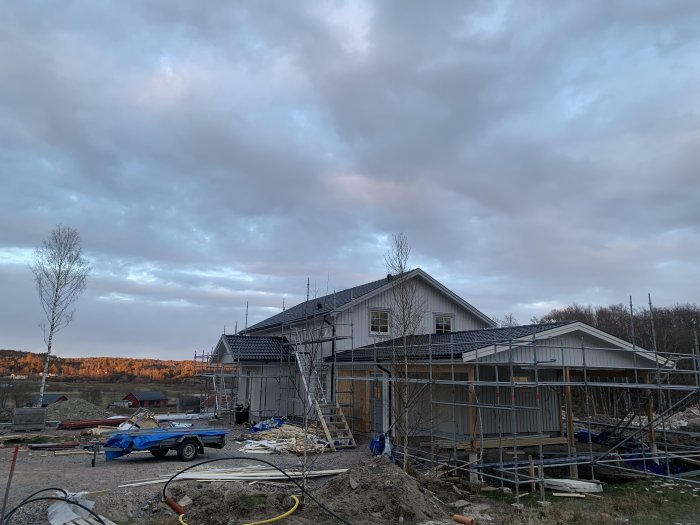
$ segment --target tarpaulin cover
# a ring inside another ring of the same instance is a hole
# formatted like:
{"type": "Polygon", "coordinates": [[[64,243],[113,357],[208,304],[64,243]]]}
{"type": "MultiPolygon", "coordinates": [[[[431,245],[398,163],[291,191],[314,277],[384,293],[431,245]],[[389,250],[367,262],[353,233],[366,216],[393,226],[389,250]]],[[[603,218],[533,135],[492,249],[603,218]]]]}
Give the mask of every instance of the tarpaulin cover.
{"type": "Polygon", "coordinates": [[[126,455],[135,450],[146,450],[152,447],[158,446],[163,441],[174,438],[176,439],[187,435],[206,436],[217,436],[226,435],[228,431],[220,430],[176,431],[169,430],[157,431],[150,430],[144,433],[119,433],[111,434],[104,445],[106,461],[126,455]],[[122,450],[106,450],[110,448],[122,450]]]}
{"type": "Polygon", "coordinates": [[[251,433],[259,432],[273,428],[277,428],[283,426],[285,423],[285,419],[283,418],[274,417],[259,423],[251,427],[251,433]]]}

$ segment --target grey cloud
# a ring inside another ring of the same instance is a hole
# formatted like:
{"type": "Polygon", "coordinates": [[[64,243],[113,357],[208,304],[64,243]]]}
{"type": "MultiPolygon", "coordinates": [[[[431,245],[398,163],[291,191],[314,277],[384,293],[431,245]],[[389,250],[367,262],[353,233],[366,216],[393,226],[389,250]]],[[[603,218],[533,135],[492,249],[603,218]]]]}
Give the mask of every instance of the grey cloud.
{"type": "MultiPolygon", "coordinates": [[[[692,1],[559,4],[548,2],[443,2],[429,7],[419,3],[258,2],[245,5],[175,1],[130,6],[69,2],[53,13],[33,1],[12,6],[0,22],[0,164],[0,250],[32,250],[57,222],[77,227],[96,269],[75,321],[61,336],[75,353],[189,355],[193,349],[212,344],[224,325],[243,324],[247,300],[251,324],[304,297],[307,275],[316,291],[341,289],[381,277],[388,236],[405,231],[413,247],[414,261],[483,311],[499,317],[512,311],[522,322],[556,304],[617,302],[651,291],[662,303],[697,301],[698,239],[700,187],[697,170],[699,16],[692,1]]],[[[34,291],[25,265],[0,263],[0,279],[12,302],[0,305],[8,320],[0,319],[1,345],[40,350],[34,291]]]]}

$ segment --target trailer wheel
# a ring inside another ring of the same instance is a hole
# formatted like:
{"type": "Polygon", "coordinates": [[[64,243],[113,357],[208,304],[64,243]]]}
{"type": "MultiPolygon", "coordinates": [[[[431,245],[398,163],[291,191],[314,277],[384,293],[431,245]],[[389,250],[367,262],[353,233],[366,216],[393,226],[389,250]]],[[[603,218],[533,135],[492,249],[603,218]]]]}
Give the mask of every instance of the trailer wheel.
{"type": "Polygon", "coordinates": [[[161,448],[157,448],[155,449],[149,449],[150,453],[155,457],[157,458],[161,458],[165,457],[168,454],[169,450],[167,449],[161,448]]]}
{"type": "Polygon", "coordinates": [[[177,457],[182,461],[188,462],[194,460],[197,455],[197,443],[192,440],[188,439],[182,442],[178,445],[177,452],[177,457]]]}

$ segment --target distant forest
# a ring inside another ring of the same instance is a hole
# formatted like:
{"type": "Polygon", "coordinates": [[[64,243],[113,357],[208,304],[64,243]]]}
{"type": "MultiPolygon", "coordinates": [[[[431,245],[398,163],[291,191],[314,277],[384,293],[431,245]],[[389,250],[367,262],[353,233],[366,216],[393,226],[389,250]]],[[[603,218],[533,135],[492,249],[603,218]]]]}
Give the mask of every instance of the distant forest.
{"type": "Polygon", "coordinates": [[[700,306],[696,304],[679,304],[669,307],[653,307],[653,317],[648,307],[635,307],[631,313],[628,305],[619,304],[606,307],[575,304],[561,308],[552,310],[542,317],[531,319],[535,323],[543,323],[570,320],[580,321],[620,338],[632,342],[650,351],[654,350],[653,326],[656,336],[656,349],[661,353],[692,353],[696,342],[695,338],[700,320],[700,306]]]}
{"type": "MultiPolygon", "coordinates": [[[[115,382],[145,382],[180,381],[195,376],[195,361],[190,360],[186,361],[104,357],[63,358],[52,356],[50,364],[50,374],[54,374],[62,380],[81,380],[115,382]]],[[[46,354],[0,349],[0,376],[25,375],[30,378],[39,376],[42,370],[46,354]]]]}

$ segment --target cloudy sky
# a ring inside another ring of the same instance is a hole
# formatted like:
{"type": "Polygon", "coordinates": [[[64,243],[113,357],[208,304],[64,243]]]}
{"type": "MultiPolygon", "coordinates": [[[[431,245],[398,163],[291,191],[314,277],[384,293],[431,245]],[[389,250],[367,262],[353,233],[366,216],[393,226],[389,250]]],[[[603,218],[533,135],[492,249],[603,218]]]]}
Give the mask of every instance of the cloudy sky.
{"type": "Polygon", "coordinates": [[[57,223],[77,228],[94,269],[72,324],[56,336],[56,354],[186,358],[213,346],[221,333],[244,325],[246,301],[251,324],[304,299],[307,276],[320,294],[375,280],[386,273],[383,260],[392,233],[405,232],[412,247],[412,265],[421,267],[487,314],[498,318],[512,312],[521,322],[566,304],[643,303],[648,291],[657,305],[700,301],[700,15],[697,1],[561,2],[540,1],[426,2],[384,1],[135,2],[66,0],[59,6],[31,1],[5,3],[0,22],[0,348],[42,351],[41,312],[29,267],[34,249],[57,223]]]}

